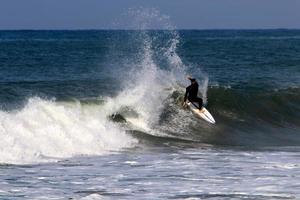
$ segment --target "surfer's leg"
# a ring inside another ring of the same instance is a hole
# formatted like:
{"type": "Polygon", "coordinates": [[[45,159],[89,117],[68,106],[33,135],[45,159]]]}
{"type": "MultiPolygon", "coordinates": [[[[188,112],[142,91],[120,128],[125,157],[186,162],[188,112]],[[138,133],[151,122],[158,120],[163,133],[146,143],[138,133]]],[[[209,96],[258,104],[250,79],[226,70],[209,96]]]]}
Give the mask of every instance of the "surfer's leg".
{"type": "Polygon", "coordinates": [[[198,103],[199,104],[194,106],[198,107],[199,110],[201,110],[203,105],[203,101],[202,98],[196,97],[192,98],[189,98],[189,101],[192,102],[198,103]]]}
{"type": "Polygon", "coordinates": [[[202,98],[197,98],[197,101],[199,105],[199,109],[201,110],[203,105],[203,101],[202,98]]]}

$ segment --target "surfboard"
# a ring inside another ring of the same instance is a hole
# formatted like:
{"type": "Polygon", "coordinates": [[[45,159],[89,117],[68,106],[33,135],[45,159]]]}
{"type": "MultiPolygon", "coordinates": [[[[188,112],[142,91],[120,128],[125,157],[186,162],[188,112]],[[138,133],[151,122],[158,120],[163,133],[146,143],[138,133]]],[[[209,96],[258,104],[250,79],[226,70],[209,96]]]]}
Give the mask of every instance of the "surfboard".
{"type": "Polygon", "coordinates": [[[204,107],[203,106],[201,110],[198,109],[198,103],[194,102],[192,103],[188,101],[187,100],[186,104],[191,111],[197,116],[201,118],[210,123],[215,124],[215,121],[213,117],[208,110],[204,107]]]}

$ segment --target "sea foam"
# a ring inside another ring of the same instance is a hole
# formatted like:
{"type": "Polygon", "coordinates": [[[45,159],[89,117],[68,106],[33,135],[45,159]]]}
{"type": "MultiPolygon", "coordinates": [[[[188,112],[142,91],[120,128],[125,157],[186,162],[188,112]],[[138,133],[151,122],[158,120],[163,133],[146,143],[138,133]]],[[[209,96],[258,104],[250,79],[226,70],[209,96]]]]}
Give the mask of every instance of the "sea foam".
{"type": "Polygon", "coordinates": [[[117,151],[123,148],[134,146],[137,141],[127,134],[121,129],[107,119],[105,113],[95,107],[88,107],[86,108],[79,103],[67,104],[35,98],[31,98],[26,106],[18,112],[0,112],[0,135],[1,139],[0,144],[0,163],[10,163],[17,164],[32,163],[48,161],[54,161],[63,158],[81,155],[102,155],[111,151],[117,151]]]}

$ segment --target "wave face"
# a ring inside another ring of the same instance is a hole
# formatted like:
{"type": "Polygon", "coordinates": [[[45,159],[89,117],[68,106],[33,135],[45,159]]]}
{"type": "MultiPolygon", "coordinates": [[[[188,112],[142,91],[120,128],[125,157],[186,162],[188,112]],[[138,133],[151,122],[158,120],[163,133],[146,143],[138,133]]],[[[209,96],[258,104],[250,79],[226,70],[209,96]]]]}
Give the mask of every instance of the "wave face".
{"type": "Polygon", "coordinates": [[[0,48],[6,50],[0,52],[0,96],[1,102],[0,121],[0,163],[29,163],[53,161],[68,157],[84,155],[101,155],[139,146],[172,144],[181,146],[202,143],[213,145],[255,147],[299,145],[300,107],[300,60],[299,56],[300,44],[300,32],[283,30],[265,31],[176,31],[166,18],[154,10],[145,10],[134,13],[134,20],[132,27],[135,31],[0,31],[0,48]],[[208,109],[216,119],[217,125],[211,125],[197,118],[190,112],[181,107],[185,88],[189,83],[185,77],[190,74],[196,77],[200,85],[200,93],[208,109]],[[159,24],[161,30],[147,30],[149,23],[159,24]]]}

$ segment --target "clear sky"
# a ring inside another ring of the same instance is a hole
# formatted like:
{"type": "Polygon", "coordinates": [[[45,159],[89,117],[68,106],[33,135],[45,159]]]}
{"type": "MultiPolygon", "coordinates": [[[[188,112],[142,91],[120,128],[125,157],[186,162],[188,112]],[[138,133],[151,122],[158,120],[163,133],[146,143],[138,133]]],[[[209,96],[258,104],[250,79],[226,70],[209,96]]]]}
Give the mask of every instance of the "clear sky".
{"type": "Polygon", "coordinates": [[[0,0],[0,29],[95,29],[126,28],[121,22],[117,26],[113,25],[116,20],[121,18],[126,21],[126,15],[122,15],[130,8],[138,7],[151,8],[155,8],[163,14],[170,16],[171,22],[179,29],[237,29],[276,28],[295,28],[300,29],[300,0],[0,0]]]}

